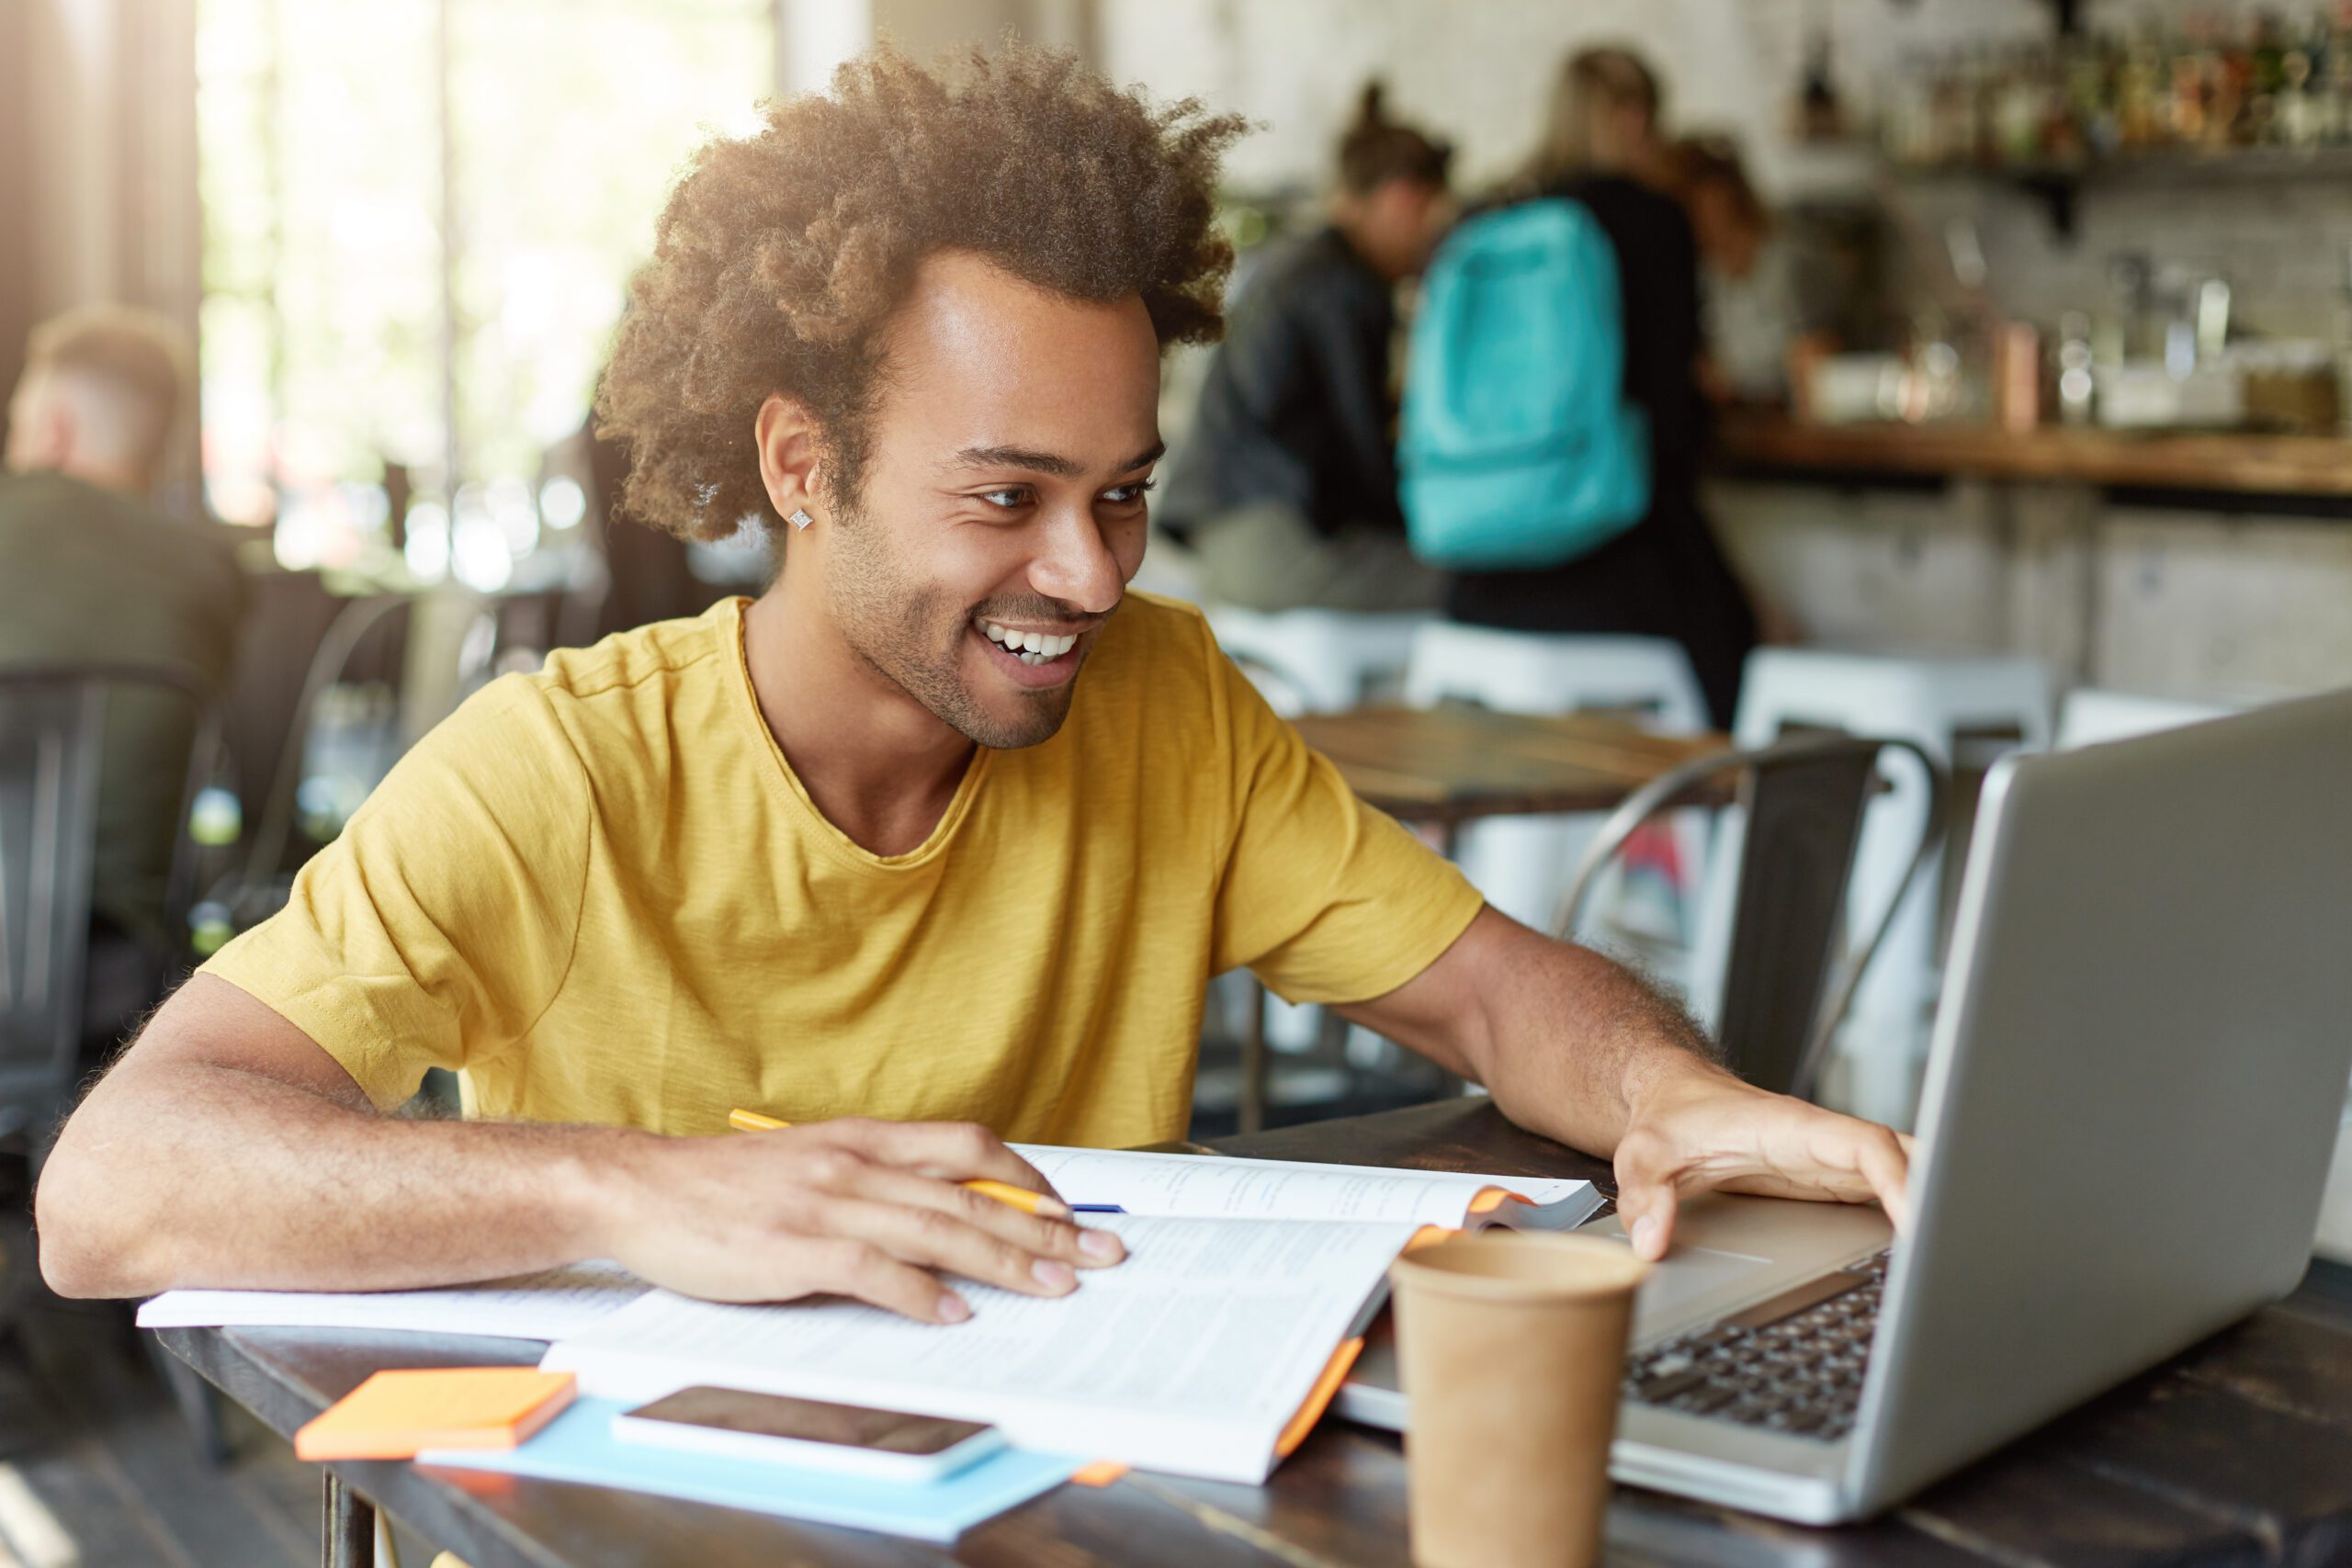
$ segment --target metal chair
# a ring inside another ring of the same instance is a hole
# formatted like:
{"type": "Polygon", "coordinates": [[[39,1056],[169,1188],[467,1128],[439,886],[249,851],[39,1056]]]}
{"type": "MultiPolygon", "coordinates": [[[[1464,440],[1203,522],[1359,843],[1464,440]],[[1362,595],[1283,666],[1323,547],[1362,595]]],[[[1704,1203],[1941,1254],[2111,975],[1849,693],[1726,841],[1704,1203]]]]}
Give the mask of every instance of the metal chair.
{"type": "Polygon", "coordinates": [[[288,716],[288,726],[268,760],[270,784],[248,834],[242,858],[217,880],[206,897],[229,909],[233,929],[242,931],[267,917],[282,904],[291,872],[286,863],[293,835],[307,745],[322,693],[345,678],[367,649],[378,649],[397,681],[405,658],[401,647],[415,600],[411,595],[385,594],[352,600],[339,609],[311,656],[300,690],[288,716]]]}
{"type": "Polygon", "coordinates": [[[1637,827],[1729,773],[1737,773],[1739,800],[1747,818],[1737,871],[1718,1031],[1727,1065],[1752,1084],[1812,1100],[1824,1054],[1905,896],[1942,842],[1948,790],[1945,772],[1922,747],[1909,740],[1822,735],[1695,759],[1658,777],[1629,797],[1599,829],[1565,895],[1555,930],[1569,937],[1595,880],[1637,827]],[[1889,749],[1915,758],[1926,780],[1928,810],[1905,873],[1838,974],[1838,950],[1865,807],[1880,784],[1878,763],[1889,749]]]}
{"type": "Polygon", "coordinates": [[[189,804],[213,753],[217,723],[209,690],[190,676],[161,667],[86,664],[0,670],[0,1139],[24,1138],[37,1171],[53,1128],[74,1094],[84,1030],[83,1001],[104,724],[110,696],[125,690],[155,690],[186,701],[196,719],[166,891],[166,921],[185,915],[190,863],[185,823],[189,804]]]}
{"type": "MultiPolygon", "coordinates": [[[[1854,899],[1872,904],[1901,878],[1911,888],[1887,931],[1881,952],[1852,1006],[1858,1028],[1850,1058],[1852,1108],[1876,1120],[1900,1125],[1911,1116],[1927,1055],[1946,941],[1966,847],[1966,814],[1974,809],[1976,776],[2002,751],[2047,749],[2052,735],[2052,679],[2046,661],[2021,656],[1868,653],[1823,648],[1767,647],[1751,653],[1745,665],[1733,738],[1739,747],[1761,747],[1792,734],[1827,730],[1908,739],[1935,758],[1952,784],[1946,859],[1913,875],[1907,852],[1926,807],[1905,777],[1898,777],[1865,823],[1856,858],[1854,899]]],[[[1723,973],[1724,924],[1702,921],[1698,974],[1723,973]]]]}
{"type": "MultiPolygon", "coordinates": [[[[185,936],[194,851],[187,828],[191,805],[218,752],[219,718],[209,693],[198,681],[167,668],[122,665],[59,665],[0,671],[0,1140],[22,1142],[34,1178],[76,1089],[85,1030],[84,992],[103,733],[109,697],[121,691],[156,690],[187,701],[196,716],[166,883],[164,931],[185,936]]],[[[216,1402],[200,1377],[151,1344],[148,1351],[209,1461],[222,1463],[229,1454],[216,1402]]],[[[161,954],[154,974],[159,995],[182,953],[161,954]]],[[[3,1327],[18,1304],[10,1301],[3,1327]]]]}

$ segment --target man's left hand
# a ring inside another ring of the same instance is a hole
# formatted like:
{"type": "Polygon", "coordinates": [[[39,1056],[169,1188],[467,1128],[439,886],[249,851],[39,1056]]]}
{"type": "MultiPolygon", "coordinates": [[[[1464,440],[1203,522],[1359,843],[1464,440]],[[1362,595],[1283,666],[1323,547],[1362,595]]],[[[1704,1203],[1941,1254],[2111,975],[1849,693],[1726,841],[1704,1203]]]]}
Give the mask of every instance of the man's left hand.
{"type": "Polygon", "coordinates": [[[1664,1257],[1670,1244],[1679,1198],[1708,1190],[1818,1201],[1882,1203],[1899,1230],[1909,1222],[1904,1188],[1915,1141],[1907,1134],[1754,1088],[1716,1068],[1697,1064],[1676,1069],[1640,1096],[1613,1156],[1619,1187],[1618,1210],[1638,1257],[1653,1261],[1664,1257]]]}

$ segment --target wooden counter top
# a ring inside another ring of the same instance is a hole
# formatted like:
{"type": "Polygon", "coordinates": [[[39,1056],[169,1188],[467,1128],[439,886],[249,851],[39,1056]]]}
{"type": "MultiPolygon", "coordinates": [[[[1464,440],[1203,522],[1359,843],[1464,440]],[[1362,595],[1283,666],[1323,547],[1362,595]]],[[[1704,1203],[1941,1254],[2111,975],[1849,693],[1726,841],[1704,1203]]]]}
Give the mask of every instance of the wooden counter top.
{"type": "Polygon", "coordinates": [[[1718,433],[1718,457],[1732,468],[1811,473],[1880,473],[2077,482],[2109,486],[2310,496],[2352,496],[2352,440],[2325,436],[2214,434],[2152,434],[2047,428],[2018,435],[1984,427],[1877,425],[1811,426],[1779,417],[1739,415],[1725,418],[1718,433]]]}

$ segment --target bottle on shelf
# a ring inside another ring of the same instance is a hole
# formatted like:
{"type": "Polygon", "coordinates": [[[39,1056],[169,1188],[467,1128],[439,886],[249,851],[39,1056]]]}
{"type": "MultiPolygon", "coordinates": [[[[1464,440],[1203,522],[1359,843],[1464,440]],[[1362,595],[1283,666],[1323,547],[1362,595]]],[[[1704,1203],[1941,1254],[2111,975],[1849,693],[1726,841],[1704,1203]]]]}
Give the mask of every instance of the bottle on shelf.
{"type": "Polygon", "coordinates": [[[2176,25],[2143,24],[2127,30],[2019,45],[1970,44],[1912,61],[1888,98],[1881,130],[1889,154],[1908,164],[2059,165],[2165,149],[2216,152],[2248,147],[2305,148],[2352,143],[2352,0],[2332,0],[2291,23],[2272,8],[2239,13],[2193,8],[2176,25]]]}
{"type": "Polygon", "coordinates": [[[2086,427],[2093,423],[2095,387],[2091,318],[2084,311],[2066,311],[2060,318],[2057,349],[2056,398],[2059,423],[2071,428],[2086,427]]]}

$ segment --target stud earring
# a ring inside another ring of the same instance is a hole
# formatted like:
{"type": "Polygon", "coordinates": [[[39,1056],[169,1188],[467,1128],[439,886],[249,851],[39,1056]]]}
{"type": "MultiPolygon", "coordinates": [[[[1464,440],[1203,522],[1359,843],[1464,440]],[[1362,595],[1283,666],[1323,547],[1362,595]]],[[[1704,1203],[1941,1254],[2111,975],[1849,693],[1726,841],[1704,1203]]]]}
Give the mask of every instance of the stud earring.
{"type": "Polygon", "coordinates": [[[788,515],[788,520],[797,530],[805,530],[811,525],[813,519],[805,509],[797,509],[788,515]]]}

